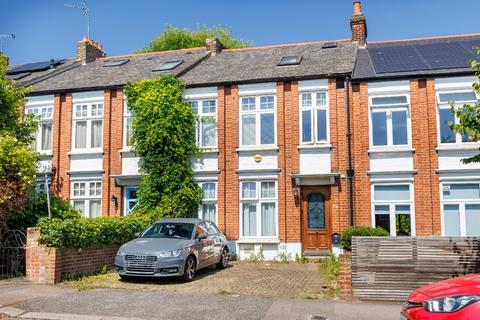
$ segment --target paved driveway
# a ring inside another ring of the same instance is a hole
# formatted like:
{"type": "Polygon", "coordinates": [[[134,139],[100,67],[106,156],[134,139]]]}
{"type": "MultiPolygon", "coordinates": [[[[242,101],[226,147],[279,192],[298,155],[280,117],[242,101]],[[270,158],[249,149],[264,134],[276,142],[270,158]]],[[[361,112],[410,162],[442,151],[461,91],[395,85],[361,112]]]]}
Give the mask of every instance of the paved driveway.
{"type": "Polygon", "coordinates": [[[265,297],[311,298],[330,297],[331,293],[325,281],[320,275],[318,263],[276,263],[260,262],[256,263],[238,262],[231,262],[229,268],[222,270],[211,268],[199,271],[194,281],[186,283],[174,278],[154,279],[142,279],[130,281],[121,281],[117,275],[113,273],[86,278],[79,281],[64,282],[65,286],[81,289],[108,288],[135,290],[149,290],[187,293],[233,295],[265,297]]]}

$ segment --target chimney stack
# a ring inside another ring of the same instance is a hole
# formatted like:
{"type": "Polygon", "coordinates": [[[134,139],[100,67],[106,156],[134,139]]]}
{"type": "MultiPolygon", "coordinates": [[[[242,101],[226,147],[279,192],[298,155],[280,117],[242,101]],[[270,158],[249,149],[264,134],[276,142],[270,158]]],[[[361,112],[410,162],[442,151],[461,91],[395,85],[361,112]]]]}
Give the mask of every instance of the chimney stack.
{"type": "Polygon", "coordinates": [[[103,46],[90,39],[87,37],[83,37],[81,41],[78,42],[77,47],[77,59],[82,62],[82,66],[95,60],[98,58],[107,56],[103,50],[103,46]]]}
{"type": "Polygon", "coordinates": [[[361,11],[361,4],[359,0],[353,2],[354,13],[350,18],[350,23],[352,35],[352,41],[357,41],[361,47],[366,46],[367,32],[367,28],[366,19],[365,15],[361,11]]]}
{"type": "Polygon", "coordinates": [[[211,56],[215,56],[221,52],[224,47],[222,43],[220,42],[218,38],[210,38],[206,39],[206,50],[211,52],[211,56]]]}

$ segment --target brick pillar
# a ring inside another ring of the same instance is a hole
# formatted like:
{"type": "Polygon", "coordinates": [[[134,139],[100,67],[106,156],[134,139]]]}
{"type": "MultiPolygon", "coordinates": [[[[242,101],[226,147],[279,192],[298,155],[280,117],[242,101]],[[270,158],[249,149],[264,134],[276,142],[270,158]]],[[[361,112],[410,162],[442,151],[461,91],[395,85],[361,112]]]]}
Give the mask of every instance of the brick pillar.
{"type": "Polygon", "coordinates": [[[52,284],[59,282],[61,279],[61,274],[60,270],[61,264],[61,252],[56,248],[50,248],[39,244],[38,239],[40,235],[40,229],[36,228],[29,228],[27,231],[26,264],[26,276],[29,281],[52,284]]]}
{"type": "MultiPolygon", "coordinates": [[[[332,144],[331,157],[331,171],[340,173],[344,177],[346,176],[348,167],[347,132],[346,93],[345,88],[339,89],[336,88],[336,78],[331,78],[328,82],[329,99],[330,133],[330,143],[332,144]]],[[[331,188],[332,229],[332,232],[342,232],[349,224],[349,214],[348,181],[344,178],[337,178],[334,185],[331,188]]]]}
{"type": "Polygon", "coordinates": [[[286,107],[285,100],[284,82],[277,82],[276,87],[276,101],[277,123],[277,130],[276,134],[277,138],[277,145],[279,149],[277,156],[278,166],[281,170],[278,175],[277,187],[278,193],[278,209],[277,207],[278,217],[279,238],[282,242],[287,240],[286,233],[288,223],[286,220],[286,196],[287,198],[286,180],[287,176],[285,171],[286,153],[285,149],[286,145],[285,134],[285,111],[286,107]]]}
{"type": "Polygon", "coordinates": [[[239,104],[238,91],[238,86],[235,85],[230,88],[225,88],[225,106],[226,110],[225,117],[226,134],[225,139],[225,145],[226,161],[225,165],[226,183],[225,189],[227,202],[228,200],[226,223],[227,239],[238,239],[239,233],[239,181],[237,173],[235,171],[238,167],[238,155],[236,150],[239,145],[239,115],[238,108],[239,104]]]}
{"type": "MultiPolygon", "coordinates": [[[[299,173],[300,169],[300,158],[299,151],[297,147],[299,142],[299,101],[298,82],[293,81],[285,84],[284,89],[284,99],[285,111],[284,109],[285,125],[284,129],[285,141],[284,168],[285,182],[286,220],[287,227],[286,242],[301,242],[301,218],[299,201],[294,199],[293,183],[291,177],[291,173],[299,173]]],[[[279,219],[283,218],[279,216],[279,219]]]]}
{"type": "Polygon", "coordinates": [[[68,200],[70,196],[70,178],[67,173],[70,169],[70,160],[68,153],[71,149],[72,115],[72,98],[71,94],[56,94],[54,98],[53,133],[53,139],[52,150],[53,154],[52,161],[52,166],[56,172],[52,182],[52,191],[56,194],[65,199],[68,200]]]}
{"type": "Polygon", "coordinates": [[[352,257],[351,252],[347,251],[344,253],[339,255],[339,262],[340,266],[339,275],[339,280],[340,296],[344,298],[351,297],[353,295],[352,282],[352,257]]]}
{"type": "Polygon", "coordinates": [[[415,210],[416,236],[436,235],[440,235],[439,181],[435,170],[438,166],[438,159],[435,149],[437,139],[436,120],[436,111],[434,85],[433,80],[411,80],[410,87],[412,129],[412,145],[415,150],[414,159],[414,167],[418,172],[414,178],[415,210]]]}
{"type": "Polygon", "coordinates": [[[226,178],[226,134],[225,118],[226,116],[226,91],[230,89],[223,86],[219,86],[217,92],[217,140],[219,153],[218,154],[218,168],[220,172],[218,176],[217,189],[217,203],[218,211],[217,215],[218,223],[218,227],[226,234],[226,221],[227,210],[226,187],[227,183],[226,178]]]}
{"type": "Polygon", "coordinates": [[[369,123],[368,88],[368,84],[365,82],[352,85],[351,106],[351,118],[352,146],[353,160],[355,173],[354,182],[354,203],[355,213],[354,221],[355,225],[371,226],[371,196],[370,179],[367,173],[370,167],[370,162],[368,154],[369,144],[369,123]]]}

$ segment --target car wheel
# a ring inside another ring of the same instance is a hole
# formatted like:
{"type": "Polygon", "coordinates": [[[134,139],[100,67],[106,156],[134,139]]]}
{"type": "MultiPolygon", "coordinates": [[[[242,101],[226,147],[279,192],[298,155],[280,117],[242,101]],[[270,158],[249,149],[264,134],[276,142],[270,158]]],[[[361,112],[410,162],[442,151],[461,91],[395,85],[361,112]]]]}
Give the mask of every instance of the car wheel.
{"type": "Polygon", "coordinates": [[[225,269],[228,265],[228,260],[229,254],[227,249],[225,247],[222,251],[221,258],[219,262],[217,263],[216,267],[219,269],[225,269]]]}
{"type": "Polygon", "coordinates": [[[185,264],[183,277],[184,281],[188,282],[192,281],[195,275],[196,264],[195,260],[193,256],[189,256],[186,261],[185,264]]]}

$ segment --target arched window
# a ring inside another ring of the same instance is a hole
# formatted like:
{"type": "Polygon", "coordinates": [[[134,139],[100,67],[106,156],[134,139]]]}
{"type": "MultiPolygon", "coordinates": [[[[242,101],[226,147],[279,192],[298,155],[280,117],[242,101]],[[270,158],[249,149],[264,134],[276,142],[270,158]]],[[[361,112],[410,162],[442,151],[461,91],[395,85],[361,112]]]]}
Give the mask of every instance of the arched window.
{"type": "Polygon", "coordinates": [[[317,229],[325,229],[325,220],[326,222],[325,213],[325,197],[318,193],[314,193],[308,196],[308,228],[317,229]]]}

